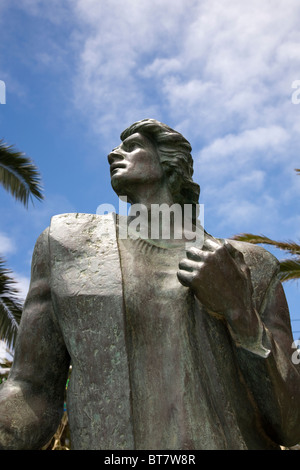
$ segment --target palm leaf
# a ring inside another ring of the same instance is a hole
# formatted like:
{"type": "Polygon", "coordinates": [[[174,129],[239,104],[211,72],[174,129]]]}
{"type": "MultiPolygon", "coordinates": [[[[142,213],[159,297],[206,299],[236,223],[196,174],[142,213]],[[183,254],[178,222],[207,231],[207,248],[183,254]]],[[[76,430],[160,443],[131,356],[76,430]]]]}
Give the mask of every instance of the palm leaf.
{"type": "Polygon", "coordinates": [[[0,184],[18,200],[27,207],[28,205],[28,201],[34,197],[39,200],[43,199],[40,177],[38,170],[31,160],[22,153],[13,150],[12,146],[8,146],[0,139],[0,184]]]}
{"type": "Polygon", "coordinates": [[[13,279],[9,270],[4,267],[4,260],[0,258],[0,339],[6,342],[10,348],[14,347],[22,312],[22,304],[18,298],[19,293],[15,286],[15,282],[13,279]]]}
{"type": "Polygon", "coordinates": [[[275,241],[263,235],[255,235],[247,233],[243,233],[245,234],[236,235],[232,238],[236,240],[237,240],[255,244],[264,244],[271,245],[282,250],[288,251],[290,254],[295,255],[300,255],[300,245],[292,241],[283,242],[275,241]]]}
{"type": "Polygon", "coordinates": [[[285,259],[280,261],[280,271],[279,275],[280,279],[282,282],[292,280],[300,279],[300,258],[298,259],[285,259]]]}

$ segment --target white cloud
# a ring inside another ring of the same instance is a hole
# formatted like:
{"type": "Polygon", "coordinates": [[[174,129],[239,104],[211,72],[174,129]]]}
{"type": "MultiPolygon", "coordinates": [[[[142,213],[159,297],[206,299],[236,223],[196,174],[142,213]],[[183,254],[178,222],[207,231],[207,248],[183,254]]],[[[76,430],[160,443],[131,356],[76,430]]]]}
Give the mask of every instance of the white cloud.
{"type": "Polygon", "coordinates": [[[94,0],[77,0],[70,3],[79,25],[78,58],[78,67],[74,75],[74,97],[77,108],[87,115],[96,133],[119,132],[134,119],[153,117],[167,120],[169,124],[180,126],[193,138],[201,138],[208,142],[217,137],[236,131],[240,132],[257,127],[285,126],[289,119],[290,109],[291,82],[298,76],[300,57],[297,52],[299,8],[298,2],[291,0],[286,3],[254,0],[249,5],[236,0],[191,2],[188,9],[184,0],[145,1],[137,2],[133,0],[101,2],[94,0]],[[284,114],[282,108],[288,100],[284,114]]]}
{"type": "Polygon", "coordinates": [[[265,158],[271,158],[273,163],[277,155],[281,153],[289,139],[289,134],[285,129],[279,126],[271,126],[267,128],[260,128],[246,130],[240,133],[234,134],[228,134],[221,138],[217,138],[208,145],[202,149],[199,155],[199,160],[202,164],[217,163],[228,166],[232,169],[232,164],[236,165],[240,162],[243,166],[249,158],[260,159],[263,151],[265,158]]]}
{"type": "Polygon", "coordinates": [[[286,204],[293,196],[287,194],[286,182],[290,180],[289,173],[298,160],[300,109],[291,104],[292,82],[300,77],[299,31],[300,5],[296,0],[288,0],[283,3],[278,0],[243,2],[236,0],[191,2],[188,9],[185,1],[117,1],[103,2],[77,0],[75,11],[81,22],[82,43],[77,72],[74,78],[78,109],[90,116],[95,132],[117,136],[123,128],[135,120],[150,117],[160,119],[182,132],[192,143],[195,162],[195,177],[203,189],[204,203],[209,204],[219,218],[224,214],[231,229],[235,220],[256,227],[263,221],[265,227],[274,227],[280,211],[278,204],[286,204]],[[217,208],[226,202],[227,208],[217,214],[217,208]]]}
{"type": "MultiPolygon", "coordinates": [[[[153,90],[154,80],[144,83],[140,80],[147,75],[146,69],[154,57],[159,58],[169,54],[179,46],[186,17],[186,4],[182,1],[157,0],[138,2],[128,0],[121,2],[113,0],[107,3],[91,0],[87,1],[80,0],[76,1],[76,10],[81,22],[81,27],[84,32],[82,36],[82,49],[80,53],[77,73],[74,77],[75,94],[77,106],[89,114],[96,133],[119,132],[134,120],[146,117],[157,117],[162,116],[161,100],[155,102],[150,99],[153,90]]],[[[190,2],[192,7],[195,2],[190,2]]]]}
{"type": "Polygon", "coordinates": [[[66,0],[64,3],[59,0],[51,0],[51,3],[43,0],[23,0],[20,2],[17,0],[10,0],[10,2],[2,2],[0,9],[3,8],[3,10],[10,8],[18,8],[24,11],[27,15],[31,15],[35,17],[41,17],[45,18],[55,24],[61,24],[69,18],[72,11],[72,6],[73,0],[66,0]]]}
{"type": "Polygon", "coordinates": [[[30,280],[31,279],[26,276],[17,273],[13,273],[13,277],[15,281],[15,286],[19,293],[19,297],[23,300],[25,300],[29,289],[30,280]]]}
{"type": "Polygon", "coordinates": [[[54,23],[63,24],[67,12],[75,23],[66,42],[55,47],[55,41],[39,52],[40,63],[49,66],[53,63],[54,51],[59,51],[59,57],[67,60],[69,52],[72,64],[76,63],[72,83],[74,98],[73,103],[95,135],[115,140],[124,127],[138,119],[152,117],[162,120],[181,131],[193,144],[195,161],[195,174],[206,195],[217,198],[209,201],[215,208],[224,197],[243,214],[248,213],[253,220],[262,214],[262,200],[273,218],[278,215],[274,201],[286,203],[294,197],[288,192],[293,167],[297,166],[299,147],[300,108],[291,103],[292,82],[300,77],[299,29],[300,3],[296,0],[272,0],[244,2],[237,0],[190,0],[188,7],[185,0],[112,0],[100,2],[96,0],[70,0],[60,7],[61,2],[55,1],[55,7],[50,15],[48,3],[38,0],[25,0],[22,5],[31,15],[47,17],[54,23]]]}
{"type": "Polygon", "coordinates": [[[238,188],[237,193],[240,197],[232,196],[229,190],[230,184],[223,192],[222,188],[219,193],[214,195],[213,199],[206,198],[205,209],[205,227],[208,231],[212,231],[211,225],[213,220],[213,231],[216,236],[229,237],[235,234],[244,232],[261,233],[267,234],[275,233],[280,217],[280,211],[276,199],[267,195],[262,195],[254,198],[252,192],[256,192],[249,180],[248,187],[243,189],[238,188]]]}
{"type": "Polygon", "coordinates": [[[15,243],[12,238],[9,237],[5,234],[0,232],[0,253],[5,256],[16,252],[17,250],[15,243]]]}
{"type": "Polygon", "coordinates": [[[73,27],[68,34],[68,40],[62,44],[49,43],[35,56],[44,67],[53,66],[55,56],[61,67],[71,53],[71,62],[76,64],[73,75],[74,103],[80,113],[87,118],[95,134],[117,134],[133,120],[148,117],[155,117],[187,131],[192,139],[203,139],[206,144],[219,137],[235,132],[239,133],[256,127],[285,126],[291,123],[290,88],[292,81],[299,78],[300,55],[298,49],[300,34],[298,30],[300,7],[298,0],[287,0],[283,3],[278,0],[254,1],[247,3],[236,0],[205,0],[201,2],[191,0],[187,8],[186,0],[132,0],[100,2],[96,0],[69,0],[63,5],[56,0],[49,5],[41,0],[25,0],[20,7],[33,16],[46,18],[53,23],[61,25],[68,18],[72,18],[73,27]]]}

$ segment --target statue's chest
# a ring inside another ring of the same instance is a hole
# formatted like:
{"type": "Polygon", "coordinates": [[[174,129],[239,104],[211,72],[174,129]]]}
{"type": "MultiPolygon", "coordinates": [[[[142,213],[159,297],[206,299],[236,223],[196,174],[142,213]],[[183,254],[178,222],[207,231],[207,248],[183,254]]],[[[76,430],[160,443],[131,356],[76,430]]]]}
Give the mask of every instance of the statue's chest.
{"type": "Polygon", "coordinates": [[[50,237],[51,281],[51,289],[55,313],[63,333],[71,355],[78,354],[78,350],[91,351],[103,350],[103,345],[110,341],[114,346],[118,341],[118,336],[123,336],[123,299],[121,267],[114,225],[111,219],[106,220],[103,216],[100,221],[95,217],[81,216],[76,223],[67,223],[69,219],[64,220],[58,219],[50,237]]]}

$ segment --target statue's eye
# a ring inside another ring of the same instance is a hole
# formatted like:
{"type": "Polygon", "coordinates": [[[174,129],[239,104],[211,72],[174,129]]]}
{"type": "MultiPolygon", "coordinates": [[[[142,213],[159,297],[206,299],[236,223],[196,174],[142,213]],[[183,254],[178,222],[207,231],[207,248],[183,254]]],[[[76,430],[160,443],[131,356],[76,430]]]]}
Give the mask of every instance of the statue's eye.
{"type": "Polygon", "coordinates": [[[126,146],[128,151],[132,151],[135,150],[135,149],[140,147],[138,143],[136,142],[131,142],[126,145],[128,146],[126,146]]]}

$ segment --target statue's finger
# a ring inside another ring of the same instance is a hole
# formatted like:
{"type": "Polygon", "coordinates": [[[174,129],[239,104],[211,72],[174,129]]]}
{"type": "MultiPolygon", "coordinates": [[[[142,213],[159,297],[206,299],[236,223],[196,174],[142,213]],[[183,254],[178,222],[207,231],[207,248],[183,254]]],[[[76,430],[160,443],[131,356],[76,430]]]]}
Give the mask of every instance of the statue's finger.
{"type": "Polygon", "coordinates": [[[214,252],[215,251],[221,247],[224,244],[216,240],[209,238],[207,238],[204,243],[203,250],[208,251],[214,252]]]}
{"type": "Polygon", "coordinates": [[[186,254],[187,258],[196,261],[201,261],[202,259],[203,251],[195,247],[190,247],[186,252],[186,254]]]}
{"type": "Polygon", "coordinates": [[[182,285],[186,287],[190,287],[193,280],[194,276],[192,273],[185,270],[181,270],[181,268],[177,273],[178,280],[179,280],[182,285]]]}
{"type": "Polygon", "coordinates": [[[202,264],[197,261],[193,261],[192,259],[183,258],[179,263],[179,269],[184,270],[190,272],[192,272],[200,269],[201,265],[202,264]]]}

